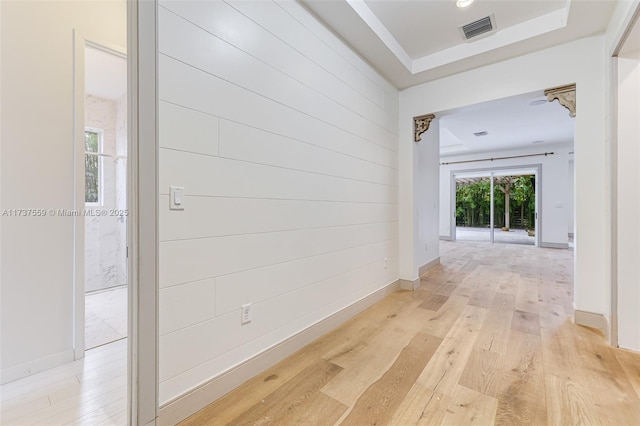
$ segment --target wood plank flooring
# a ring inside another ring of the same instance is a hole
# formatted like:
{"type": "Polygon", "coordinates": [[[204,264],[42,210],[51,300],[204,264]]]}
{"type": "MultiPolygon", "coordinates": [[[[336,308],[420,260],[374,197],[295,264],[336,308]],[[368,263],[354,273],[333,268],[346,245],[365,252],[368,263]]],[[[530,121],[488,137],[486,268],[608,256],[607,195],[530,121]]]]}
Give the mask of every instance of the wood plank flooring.
{"type": "Polygon", "coordinates": [[[420,290],[395,293],[184,421],[182,425],[294,425],[491,425],[542,425],[551,424],[640,425],[640,354],[611,348],[597,331],[575,325],[572,320],[572,252],[515,245],[452,242],[442,242],[441,247],[441,264],[423,276],[420,290]]]}

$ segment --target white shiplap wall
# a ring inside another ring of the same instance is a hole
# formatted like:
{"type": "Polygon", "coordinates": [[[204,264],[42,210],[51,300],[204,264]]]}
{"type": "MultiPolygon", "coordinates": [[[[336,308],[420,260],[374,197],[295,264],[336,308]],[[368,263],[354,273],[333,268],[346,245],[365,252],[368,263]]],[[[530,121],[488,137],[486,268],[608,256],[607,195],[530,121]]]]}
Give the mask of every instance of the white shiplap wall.
{"type": "Polygon", "coordinates": [[[162,405],[386,285],[398,279],[398,193],[397,140],[398,92],[295,2],[161,1],[159,9],[160,261],[160,401],[162,405]],[[169,185],[185,186],[186,210],[169,211],[169,185]],[[251,301],[253,322],[240,325],[240,306],[251,301]]]}

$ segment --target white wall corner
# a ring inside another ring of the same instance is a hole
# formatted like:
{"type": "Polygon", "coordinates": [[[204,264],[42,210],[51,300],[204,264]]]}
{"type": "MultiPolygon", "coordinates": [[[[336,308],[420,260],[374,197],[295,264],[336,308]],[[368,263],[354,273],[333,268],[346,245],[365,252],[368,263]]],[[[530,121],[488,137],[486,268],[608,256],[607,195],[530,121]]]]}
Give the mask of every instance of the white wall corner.
{"type": "Polygon", "coordinates": [[[414,256],[413,252],[414,244],[414,234],[415,230],[414,221],[414,201],[413,197],[414,191],[414,160],[416,148],[412,136],[412,132],[413,121],[404,110],[401,93],[400,103],[399,124],[399,151],[398,153],[399,163],[398,167],[399,171],[399,278],[402,280],[412,281],[417,278],[417,268],[414,274],[414,256]]]}
{"type": "Polygon", "coordinates": [[[420,278],[418,278],[414,280],[402,280],[404,279],[399,280],[400,284],[400,288],[403,290],[413,291],[417,290],[420,286],[420,278]]]}
{"type": "Polygon", "coordinates": [[[546,242],[541,242],[539,247],[546,248],[565,249],[569,248],[569,244],[567,243],[546,242]]]}
{"type": "Polygon", "coordinates": [[[440,258],[438,255],[438,257],[422,265],[419,269],[419,274],[421,278],[425,273],[426,273],[436,266],[440,264],[440,258]]]}
{"type": "Polygon", "coordinates": [[[576,309],[574,315],[574,320],[575,324],[599,330],[602,334],[604,339],[608,342],[610,342],[610,324],[608,319],[606,315],[599,313],[595,313],[576,309]]]}
{"type": "Polygon", "coordinates": [[[0,385],[2,385],[37,373],[66,363],[72,362],[74,359],[74,350],[69,350],[28,362],[4,369],[0,373],[0,385]]]}

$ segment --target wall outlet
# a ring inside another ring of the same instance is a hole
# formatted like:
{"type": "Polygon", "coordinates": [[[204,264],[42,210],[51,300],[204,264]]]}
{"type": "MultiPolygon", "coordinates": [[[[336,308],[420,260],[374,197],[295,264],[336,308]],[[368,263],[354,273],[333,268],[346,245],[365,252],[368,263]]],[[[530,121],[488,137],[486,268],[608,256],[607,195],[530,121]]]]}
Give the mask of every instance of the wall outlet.
{"type": "Polygon", "coordinates": [[[384,260],[384,269],[387,269],[388,267],[388,258],[385,257],[384,260]]]}
{"type": "Polygon", "coordinates": [[[245,324],[250,323],[252,319],[251,316],[251,303],[249,303],[241,306],[241,324],[245,324]]]}

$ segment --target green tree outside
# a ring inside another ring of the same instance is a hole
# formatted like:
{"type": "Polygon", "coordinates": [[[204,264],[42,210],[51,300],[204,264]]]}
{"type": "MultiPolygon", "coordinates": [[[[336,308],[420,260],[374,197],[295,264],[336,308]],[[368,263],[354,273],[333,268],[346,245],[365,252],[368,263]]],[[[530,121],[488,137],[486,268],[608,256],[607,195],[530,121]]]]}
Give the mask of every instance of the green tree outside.
{"type": "MultiPolygon", "coordinates": [[[[495,215],[494,226],[501,228],[505,226],[505,189],[505,185],[509,185],[510,200],[509,205],[509,221],[508,228],[521,229],[533,229],[535,225],[535,176],[504,177],[497,178],[494,187],[494,205],[495,215]]],[[[468,227],[490,227],[490,177],[474,179],[472,182],[456,180],[456,225],[468,227]]]]}

